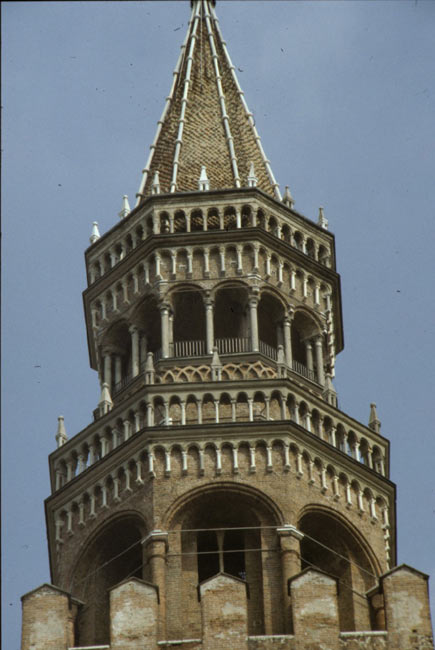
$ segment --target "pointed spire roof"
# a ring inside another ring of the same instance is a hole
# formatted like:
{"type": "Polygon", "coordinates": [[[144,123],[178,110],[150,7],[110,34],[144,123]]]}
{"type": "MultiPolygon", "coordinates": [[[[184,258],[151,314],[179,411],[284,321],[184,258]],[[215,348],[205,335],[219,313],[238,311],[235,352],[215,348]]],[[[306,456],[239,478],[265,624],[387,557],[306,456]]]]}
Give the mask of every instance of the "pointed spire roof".
{"type": "Polygon", "coordinates": [[[173,83],[162,114],[143,175],[137,198],[137,205],[152,194],[153,177],[159,171],[160,189],[162,193],[197,191],[202,166],[206,167],[211,190],[248,187],[251,164],[255,166],[257,187],[280,201],[281,196],[268,160],[265,156],[252,114],[248,108],[225,44],[214,9],[214,3],[210,0],[194,0],[188,30],[174,74],[173,83]]]}

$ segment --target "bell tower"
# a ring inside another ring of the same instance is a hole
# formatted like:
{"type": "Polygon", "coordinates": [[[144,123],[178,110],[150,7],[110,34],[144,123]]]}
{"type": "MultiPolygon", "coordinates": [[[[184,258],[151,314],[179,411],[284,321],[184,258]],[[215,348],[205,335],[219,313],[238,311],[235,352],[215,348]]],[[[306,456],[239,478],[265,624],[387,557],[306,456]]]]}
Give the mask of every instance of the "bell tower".
{"type": "Polygon", "coordinates": [[[367,427],[340,410],[334,386],[335,357],[343,348],[340,278],[336,270],[334,237],[321,207],[315,223],[296,210],[289,188],[281,194],[240,86],[211,0],[194,0],[186,36],[133,208],[124,196],[118,222],[102,236],[95,222],[85,255],[88,284],[83,296],[91,368],[98,373],[101,395],[90,425],[69,439],[59,417],[57,448],[49,457],[52,493],[45,501],[52,582],[23,597],[23,650],[95,647],[119,650],[181,646],[191,649],[356,648],[356,641],[368,648],[432,648],[426,576],[407,566],[396,567],[395,487],[389,479],[389,441],[380,434],[380,423],[373,403],[367,427]]]}

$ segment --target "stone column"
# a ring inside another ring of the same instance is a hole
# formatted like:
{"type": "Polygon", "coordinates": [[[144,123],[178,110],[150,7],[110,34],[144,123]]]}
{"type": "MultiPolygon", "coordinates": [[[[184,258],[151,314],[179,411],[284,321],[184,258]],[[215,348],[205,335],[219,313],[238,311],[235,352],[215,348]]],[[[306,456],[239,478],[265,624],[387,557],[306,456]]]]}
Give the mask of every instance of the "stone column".
{"type": "Polygon", "coordinates": [[[112,389],[112,359],[111,354],[109,350],[103,351],[104,367],[104,375],[103,382],[108,384],[110,392],[112,389]]]}
{"type": "Polygon", "coordinates": [[[209,263],[209,251],[208,249],[204,249],[203,253],[204,257],[204,275],[205,277],[209,277],[210,272],[209,263]]]}
{"type": "Polygon", "coordinates": [[[324,385],[325,383],[324,365],[323,356],[323,336],[319,335],[315,337],[315,347],[317,370],[317,379],[319,384],[324,385]]]}
{"type": "Polygon", "coordinates": [[[225,248],[226,247],[223,246],[219,247],[220,261],[221,268],[220,269],[221,275],[224,275],[225,273],[225,248]]]}
{"type": "Polygon", "coordinates": [[[129,327],[129,331],[131,335],[131,340],[132,362],[132,376],[135,377],[139,374],[139,368],[140,364],[139,357],[139,332],[136,326],[133,325],[129,327]]]}
{"type": "Polygon", "coordinates": [[[212,354],[214,345],[214,322],[213,305],[213,301],[209,298],[205,299],[206,319],[206,350],[207,354],[212,354]]]}
{"type": "Polygon", "coordinates": [[[290,525],[286,525],[276,530],[280,541],[281,555],[281,566],[283,582],[283,600],[284,622],[286,633],[291,633],[293,629],[291,602],[288,585],[289,579],[301,571],[300,546],[300,542],[304,535],[294,526],[290,525]]]}
{"type": "Polygon", "coordinates": [[[237,274],[241,275],[243,273],[243,269],[242,254],[243,249],[241,245],[237,245],[236,247],[237,257],[237,274]]]}
{"type": "Polygon", "coordinates": [[[166,555],[168,547],[168,534],[160,530],[154,530],[143,540],[144,558],[144,569],[147,571],[152,583],[158,587],[159,593],[158,634],[158,638],[166,638],[166,555]]]}
{"type": "Polygon", "coordinates": [[[121,382],[122,378],[122,365],[121,356],[118,354],[114,356],[114,380],[115,386],[117,385],[121,382]]]}
{"type": "Polygon", "coordinates": [[[140,338],[140,358],[141,364],[145,364],[147,356],[147,338],[146,334],[142,332],[140,338]]]}
{"type": "Polygon", "coordinates": [[[174,356],[174,350],[173,335],[174,315],[170,310],[168,317],[168,330],[169,350],[169,354],[170,356],[174,356]]]}
{"type": "Polygon", "coordinates": [[[258,302],[258,296],[254,296],[249,299],[250,315],[251,337],[251,347],[253,352],[258,352],[259,350],[258,322],[258,316],[257,312],[258,302]]]}
{"type": "Polygon", "coordinates": [[[256,246],[254,243],[254,272],[258,273],[259,269],[259,247],[258,243],[256,246]]]}
{"type": "Polygon", "coordinates": [[[157,251],[155,254],[155,270],[156,278],[161,279],[161,260],[160,255],[157,251]]]}
{"type": "Polygon", "coordinates": [[[162,355],[163,358],[169,358],[169,306],[166,304],[162,304],[160,308],[161,316],[161,333],[162,355]]]}
{"type": "Polygon", "coordinates": [[[313,360],[312,345],[310,340],[305,340],[306,352],[306,357],[307,369],[311,371],[313,371],[313,360]]]}
{"type": "Polygon", "coordinates": [[[293,316],[293,312],[289,311],[289,314],[285,316],[283,324],[284,342],[284,346],[286,363],[289,368],[292,368],[292,357],[291,334],[291,323],[293,316]]]}

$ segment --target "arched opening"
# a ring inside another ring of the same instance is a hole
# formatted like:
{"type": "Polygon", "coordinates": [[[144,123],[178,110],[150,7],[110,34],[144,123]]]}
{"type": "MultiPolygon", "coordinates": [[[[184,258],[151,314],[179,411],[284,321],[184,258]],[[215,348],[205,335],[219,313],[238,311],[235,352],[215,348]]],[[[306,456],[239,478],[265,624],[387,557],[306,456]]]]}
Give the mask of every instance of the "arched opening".
{"type": "Polygon", "coordinates": [[[73,575],[71,593],[85,603],[80,610],[77,623],[78,645],[105,644],[110,643],[110,626],[109,589],[128,577],[143,577],[141,540],[144,534],[143,525],[136,517],[123,517],[107,525],[99,534],[84,552],[80,551],[80,560],[73,575]]]}
{"type": "Polygon", "coordinates": [[[293,236],[294,244],[295,247],[302,252],[303,250],[303,238],[302,234],[298,231],[295,231],[293,236]]]}
{"type": "Polygon", "coordinates": [[[167,212],[163,212],[161,213],[160,214],[160,233],[162,234],[166,234],[170,232],[170,222],[169,215],[167,212]]]}
{"type": "Polygon", "coordinates": [[[365,594],[376,582],[376,571],[361,541],[359,541],[349,528],[333,516],[323,512],[316,511],[305,514],[300,521],[299,528],[305,535],[301,542],[302,569],[310,566],[322,570],[338,579],[338,604],[340,631],[367,630],[371,629],[369,602],[365,594]]]}
{"type": "Polygon", "coordinates": [[[226,230],[235,229],[237,224],[236,221],[236,215],[234,207],[230,206],[225,209],[224,214],[224,229],[226,230]]]}
{"type": "Polygon", "coordinates": [[[265,292],[261,297],[258,306],[258,327],[260,344],[265,344],[265,351],[267,356],[276,357],[278,345],[283,344],[283,339],[282,324],[284,316],[284,309],[282,304],[273,296],[265,292]]]}
{"type": "Polygon", "coordinates": [[[218,350],[220,354],[232,352],[237,352],[244,351],[241,341],[245,339],[249,336],[249,322],[247,308],[248,293],[246,289],[239,287],[220,288],[216,296],[214,310],[214,333],[218,350]]]}
{"type": "Polygon", "coordinates": [[[219,230],[220,228],[220,222],[219,213],[217,209],[216,208],[212,208],[208,210],[207,217],[207,229],[210,230],[219,230]]]}
{"type": "Polygon", "coordinates": [[[161,349],[161,321],[160,312],[156,298],[153,296],[147,296],[135,314],[135,320],[140,330],[140,361],[143,368],[146,361],[146,356],[149,351],[155,354],[161,349]]]}
{"type": "Polygon", "coordinates": [[[113,325],[107,333],[102,344],[102,349],[103,355],[110,354],[111,360],[110,364],[112,368],[110,385],[108,390],[113,394],[120,390],[124,384],[131,376],[131,335],[126,322],[122,321],[113,325]]]}
{"type": "Polygon", "coordinates": [[[281,234],[281,238],[286,242],[290,244],[291,244],[291,231],[289,226],[285,225],[282,228],[281,234]]]}
{"type": "Polygon", "coordinates": [[[186,230],[186,220],[185,213],[181,210],[177,210],[179,211],[175,212],[174,219],[174,232],[185,232],[186,230]]]}
{"type": "Polygon", "coordinates": [[[201,293],[196,290],[192,289],[178,292],[173,296],[173,308],[174,312],[173,331],[173,337],[174,347],[173,354],[175,357],[198,356],[205,353],[206,328],[205,323],[205,309],[203,299],[201,293]]]}
{"type": "Polygon", "coordinates": [[[317,357],[315,351],[314,338],[319,332],[319,328],[315,321],[302,311],[297,311],[292,323],[291,334],[292,356],[295,370],[307,376],[311,379],[315,380],[316,376],[317,362],[317,357]]]}
{"type": "Polygon", "coordinates": [[[201,494],[182,508],[171,525],[171,530],[178,530],[180,534],[171,534],[171,549],[173,556],[169,559],[168,575],[178,576],[178,585],[171,581],[172,589],[167,595],[169,628],[173,625],[174,629],[167,631],[175,638],[183,638],[183,631],[178,629],[176,620],[171,623],[171,608],[183,608],[182,618],[189,620],[189,635],[201,636],[201,613],[197,595],[197,585],[220,572],[224,572],[247,581],[249,586],[248,613],[248,634],[264,634],[264,603],[267,598],[269,608],[273,602],[272,627],[274,634],[282,631],[281,611],[279,606],[282,596],[280,563],[270,562],[273,552],[266,549],[276,549],[276,533],[268,527],[278,525],[275,517],[257,497],[244,494],[238,490],[214,489],[201,494]]]}
{"type": "Polygon", "coordinates": [[[319,246],[318,255],[318,261],[322,264],[326,266],[329,266],[329,255],[328,251],[325,246],[321,245],[319,246]]]}
{"type": "Polygon", "coordinates": [[[314,241],[310,238],[308,238],[307,241],[306,248],[306,252],[309,257],[313,259],[315,259],[315,246],[314,241]]]}
{"type": "Polygon", "coordinates": [[[252,211],[251,206],[245,204],[242,208],[241,219],[242,223],[242,227],[250,227],[252,224],[252,211]]]}
{"type": "Polygon", "coordinates": [[[203,221],[203,215],[201,211],[202,210],[194,210],[191,214],[190,220],[191,222],[191,231],[200,231],[204,230],[203,221]]]}

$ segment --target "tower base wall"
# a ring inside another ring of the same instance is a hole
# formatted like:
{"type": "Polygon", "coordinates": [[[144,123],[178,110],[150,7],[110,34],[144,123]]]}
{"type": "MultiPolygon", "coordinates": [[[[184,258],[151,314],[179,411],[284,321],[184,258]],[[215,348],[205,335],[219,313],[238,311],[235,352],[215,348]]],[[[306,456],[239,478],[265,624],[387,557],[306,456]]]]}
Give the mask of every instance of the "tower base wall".
{"type": "MultiPolygon", "coordinates": [[[[338,622],[337,586],[335,579],[317,570],[307,569],[290,580],[294,634],[251,636],[247,634],[247,621],[249,584],[226,574],[218,574],[200,585],[198,595],[201,600],[202,624],[202,638],[189,638],[189,624],[187,620],[182,639],[158,639],[159,604],[157,587],[135,578],[125,581],[111,590],[111,644],[103,647],[109,650],[135,650],[139,645],[149,650],[176,647],[186,650],[213,650],[233,648],[239,650],[323,650],[434,650],[427,585],[427,576],[403,564],[380,577],[379,592],[384,597],[386,629],[340,632],[338,622]]],[[[22,650],[71,650],[87,647],[74,644],[74,630],[82,603],[56,587],[45,584],[23,597],[22,650]]]]}

